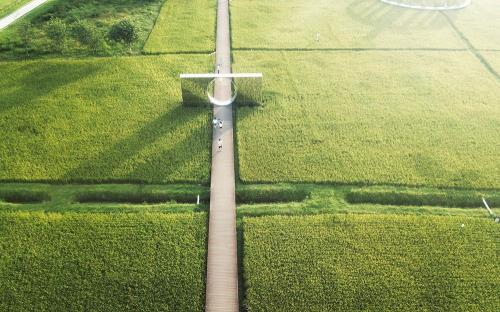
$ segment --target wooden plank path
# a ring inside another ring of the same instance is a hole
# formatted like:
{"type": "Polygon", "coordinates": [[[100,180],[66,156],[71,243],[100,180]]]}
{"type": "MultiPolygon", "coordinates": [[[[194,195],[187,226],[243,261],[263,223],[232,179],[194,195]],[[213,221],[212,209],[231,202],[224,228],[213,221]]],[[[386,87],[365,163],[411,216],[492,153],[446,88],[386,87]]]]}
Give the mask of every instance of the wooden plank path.
{"type": "MultiPolygon", "coordinates": [[[[206,311],[210,312],[229,311],[235,312],[239,310],[238,291],[237,246],[236,225],[235,184],[232,104],[224,106],[214,106],[214,117],[223,120],[223,128],[216,127],[213,132],[212,153],[211,184],[210,210],[209,221],[206,291],[206,311]],[[222,138],[222,150],[219,150],[218,145],[219,138],[222,138]]],[[[217,17],[216,60],[215,69],[222,73],[231,73],[229,15],[228,0],[218,0],[217,17]]],[[[230,99],[231,95],[231,79],[225,78],[220,78],[215,81],[214,95],[217,100],[222,101],[230,99]]]]}

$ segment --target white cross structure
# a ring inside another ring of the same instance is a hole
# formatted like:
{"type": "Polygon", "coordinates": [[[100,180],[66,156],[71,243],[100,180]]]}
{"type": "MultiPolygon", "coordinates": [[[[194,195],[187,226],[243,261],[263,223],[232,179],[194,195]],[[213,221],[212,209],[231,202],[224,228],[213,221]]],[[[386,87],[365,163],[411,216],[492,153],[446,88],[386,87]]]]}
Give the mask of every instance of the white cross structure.
{"type": "Polygon", "coordinates": [[[228,105],[234,103],[241,105],[260,105],[262,100],[262,73],[226,73],[222,74],[212,73],[202,73],[198,74],[180,74],[181,81],[182,97],[184,105],[190,106],[219,105],[228,105]],[[219,79],[231,81],[231,98],[222,100],[218,99],[214,96],[214,89],[215,81],[219,79]]]}

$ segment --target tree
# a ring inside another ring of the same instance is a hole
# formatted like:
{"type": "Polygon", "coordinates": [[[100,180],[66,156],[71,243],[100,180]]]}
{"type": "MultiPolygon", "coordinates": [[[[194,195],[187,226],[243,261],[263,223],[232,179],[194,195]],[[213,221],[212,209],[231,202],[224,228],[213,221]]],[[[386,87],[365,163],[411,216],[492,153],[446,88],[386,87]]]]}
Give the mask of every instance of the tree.
{"type": "Polygon", "coordinates": [[[73,25],[72,30],[72,34],[75,39],[83,45],[87,46],[94,54],[100,51],[105,51],[108,47],[103,35],[96,26],[85,21],[78,21],[73,25]]]}
{"type": "Polygon", "coordinates": [[[110,30],[108,35],[111,40],[117,42],[121,42],[125,44],[130,47],[131,44],[138,38],[136,30],[134,25],[127,19],[124,19],[113,25],[110,30]]]}
{"type": "Polygon", "coordinates": [[[45,31],[47,35],[52,41],[52,50],[61,53],[63,52],[66,44],[68,32],[68,28],[65,22],[58,18],[51,18],[46,24],[45,31]]]}

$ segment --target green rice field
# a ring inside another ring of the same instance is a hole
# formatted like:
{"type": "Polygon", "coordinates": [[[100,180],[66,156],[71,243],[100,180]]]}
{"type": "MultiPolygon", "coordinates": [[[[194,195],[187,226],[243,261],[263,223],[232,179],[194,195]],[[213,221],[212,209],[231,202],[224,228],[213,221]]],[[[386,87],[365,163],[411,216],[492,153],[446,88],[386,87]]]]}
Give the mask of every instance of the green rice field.
{"type": "Polygon", "coordinates": [[[202,311],[204,297],[204,276],[206,232],[205,228],[206,214],[102,214],[80,213],[51,214],[18,212],[14,213],[0,213],[0,311],[52,310],[65,311],[87,311],[98,307],[102,311],[134,310],[149,311],[202,311]]]}
{"type": "Polygon", "coordinates": [[[500,304],[500,285],[498,255],[500,244],[498,225],[486,219],[459,217],[348,215],[321,215],[310,217],[277,217],[245,218],[243,222],[244,248],[244,272],[246,284],[246,305],[249,311],[407,311],[496,311],[500,304]]]}
{"type": "MultiPolygon", "coordinates": [[[[378,0],[339,0],[335,1],[321,0],[310,2],[302,0],[278,0],[274,1],[258,0],[232,0],[231,9],[232,46],[236,49],[338,49],[367,48],[406,49],[462,49],[466,47],[445,16],[438,12],[411,10],[384,4],[378,0]],[[319,32],[319,40],[315,37],[319,32]]],[[[497,37],[492,30],[488,32],[497,37]]]]}
{"type": "Polygon", "coordinates": [[[262,71],[264,75],[264,106],[260,108],[238,108],[237,123],[240,178],[245,182],[318,182],[415,185],[472,188],[499,188],[500,174],[498,151],[500,147],[500,107],[498,103],[499,83],[472,54],[465,52],[447,52],[437,51],[405,52],[366,51],[360,53],[336,52],[235,52],[234,67],[237,71],[262,71]]]}
{"type": "Polygon", "coordinates": [[[215,48],[215,32],[216,0],[193,0],[185,1],[173,0],[165,2],[157,18],[156,23],[145,45],[144,49],[146,53],[173,52],[177,53],[182,52],[202,52],[211,53],[215,48]]]}
{"type": "Polygon", "coordinates": [[[204,70],[211,64],[203,56],[152,56],[140,57],[38,60],[25,62],[0,62],[0,69],[4,74],[0,80],[0,181],[116,181],[173,182],[186,181],[198,183],[208,181],[211,129],[209,124],[210,110],[182,107],[179,72],[204,70]]]}

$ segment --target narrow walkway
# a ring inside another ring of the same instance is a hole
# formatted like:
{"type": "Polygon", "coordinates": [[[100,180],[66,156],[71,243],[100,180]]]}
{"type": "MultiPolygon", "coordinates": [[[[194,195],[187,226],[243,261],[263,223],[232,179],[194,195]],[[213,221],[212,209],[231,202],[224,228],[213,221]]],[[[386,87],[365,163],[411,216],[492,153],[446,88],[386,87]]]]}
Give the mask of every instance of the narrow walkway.
{"type": "MultiPolygon", "coordinates": [[[[211,180],[211,191],[209,225],[207,267],[206,294],[206,311],[211,312],[228,311],[235,312],[239,310],[238,291],[237,246],[236,225],[235,184],[232,105],[214,106],[214,117],[223,121],[223,128],[215,127],[213,134],[211,180]],[[218,145],[219,138],[222,139],[222,150],[219,150],[218,145]]],[[[215,69],[219,69],[220,73],[231,73],[229,15],[228,0],[218,0],[217,19],[216,62],[215,69]]],[[[230,99],[231,95],[231,79],[216,79],[214,94],[216,99],[222,101],[230,99]]]]}
{"type": "Polygon", "coordinates": [[[16,21],[36,8],[48,1],[49,0],[33,0],[15,11],[12,13],[0,19],[0,30],[4,29],[5,28],[16,21]]]}

